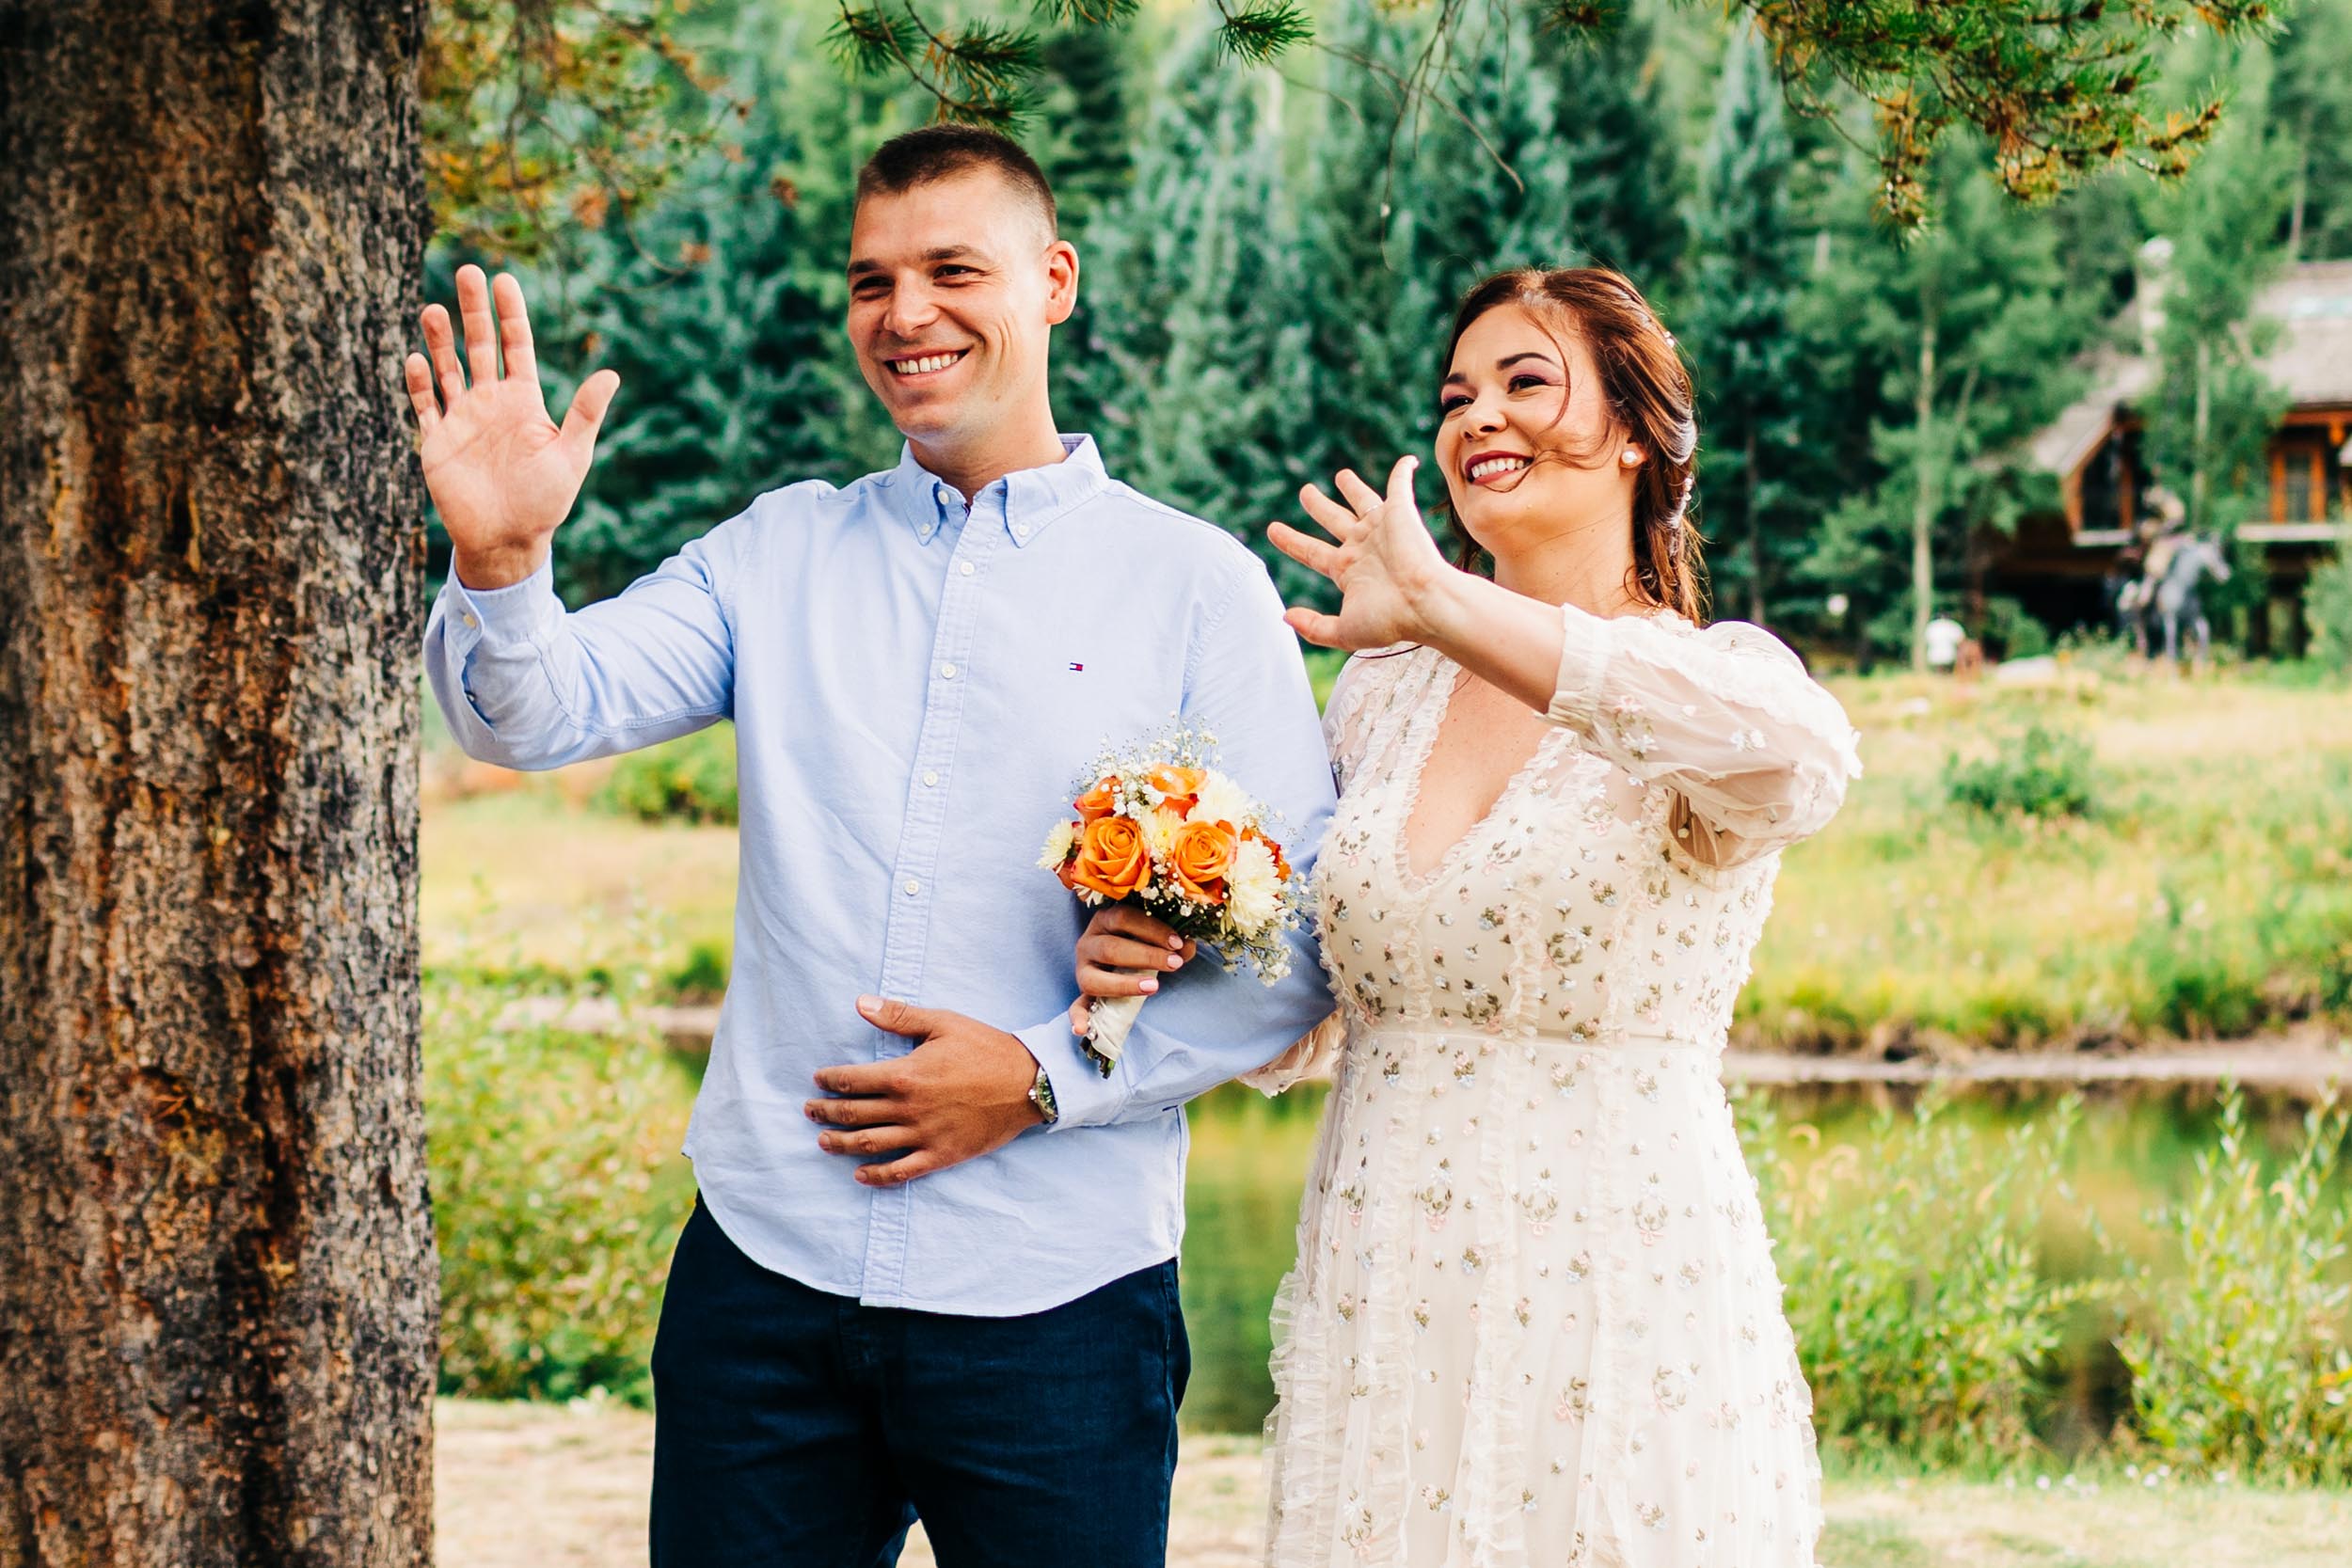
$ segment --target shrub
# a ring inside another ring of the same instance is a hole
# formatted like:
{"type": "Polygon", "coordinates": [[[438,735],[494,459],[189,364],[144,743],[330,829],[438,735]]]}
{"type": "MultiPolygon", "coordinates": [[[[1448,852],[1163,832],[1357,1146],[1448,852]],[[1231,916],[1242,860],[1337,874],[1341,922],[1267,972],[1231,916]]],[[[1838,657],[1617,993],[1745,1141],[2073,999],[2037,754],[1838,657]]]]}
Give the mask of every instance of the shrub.
{"type": "Polygon", "coordinates": [[[1991,816],[2060,817],[2089,816],[2093,804],[2094,782],[2090,743],[2084,736],[2034,721],[2022,729],[2003,734],[1988,756],[1963,760],[1956,752],[1947,757],[1944,779],[1948,800],[1991,816]]]}
{"type": "Polygon", "coordinates": [[[2137,1437],[2178,1465],[2304,1483],[2339,1483],[2352,1477],[2352,1287],[2341,1269],[2352,1232],[2352,1198],[2333,1183],[2345,1160],[2352,1109],[2327,1100],[2307,1113],[2300,1145],[2279,1175],[2267,1174],[2249,1137],[2240,1092],[2226,1085],[2217,1143],[2196,1155],[2196,1181],[2185,1198],[2150,1215],[2169,1256],[2157,1272],[2126,1259],[2122,1267],[2137,1288],[2131,1325],[2116,1341],[2132,1379],[2131,1399],[2137,1437]]]}
{"type": "Polygon", "coordinates": [[[723,996],[728,984],[729,956],[720,944],[709,942],[697,942],[692,944],[685,960],[668,974],[666,988],[671,996],[683,1001],[715,1001],[723,996]]]}
{"type": "Polygon", "coordinates": [[[427,984],[425,1046],[428,1158],[442,1277],[440,1391],[487,1398],[571,1398],[600,1388],[640,1403],[648,1397],[646,1365],[671,1245],[691,1199],[691,1179],[677,1154],[690,1100],[658,1037],[640,1027],[591,1037],[516,1018],[513,990],[434,979],[427,984]]]}
{"type": "Polygon", "coordinates": [[[2303,601],[2305,616],[2312,634],[2311,654],[2313,660],[2340,673],[2352,674],[2352,550],[2344,550],[2313,570],[2306,586],[2303,601]]]}
{"type": "Polygon", "coordinates": [[[737,753],[733,725],[721,724],[620,757],[597,799],[603,809],[650,821],[671,820],[734,825],[739,821],[737,753]]]}
{"type": "Polygon", "coordinates": [[[1868,1158],[1858,1145],[1841,1146],[1800,1171],[1779,1155],[1773,1115],[1764,1095],[1741,1095],[1742,1122],[1802,1364],[1815,1389],[1815,1427],[1824,1443],[1937,1464],[1982,1467],[2038,1452],[2037,1421],[2053,1402],[2048,1386],[2075,1313],[2113,1293],[2111,1284],[2049,1278],[2033,1240],[2042,1208],[2073,1199],[2062,1164],[2081,1101],[2069,1096],[2050,1119],[2012,1130],[1998,1159],[1982,1159],[1967,1129],[1947,1116],[1947,1095],[1931,1090],[1905,1118],[1882,1112],[1868,1158]]]}

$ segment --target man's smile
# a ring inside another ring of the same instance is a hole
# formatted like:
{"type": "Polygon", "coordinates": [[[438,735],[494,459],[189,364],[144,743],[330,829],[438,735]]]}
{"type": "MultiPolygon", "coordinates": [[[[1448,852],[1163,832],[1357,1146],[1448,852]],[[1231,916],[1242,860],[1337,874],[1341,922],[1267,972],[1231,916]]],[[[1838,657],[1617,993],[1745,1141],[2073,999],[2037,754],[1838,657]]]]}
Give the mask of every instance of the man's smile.
{"type": "Polygon", "coordinates": [[[919,379],[940,373],[959,363],[971,352],[967,349],[931,350],[921,354],[883,357],[882,361],[898,380],[919,379]]]}

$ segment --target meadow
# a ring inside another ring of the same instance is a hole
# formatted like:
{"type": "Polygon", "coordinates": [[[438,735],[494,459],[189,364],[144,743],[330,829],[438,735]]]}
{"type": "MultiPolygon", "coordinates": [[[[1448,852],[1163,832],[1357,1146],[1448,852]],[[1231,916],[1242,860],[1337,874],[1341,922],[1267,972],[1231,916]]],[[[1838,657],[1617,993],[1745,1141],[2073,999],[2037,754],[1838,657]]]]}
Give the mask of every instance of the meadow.
{"type": "MultiPolygon", "coordinates": [[[[2352,1014],[2352,690],[2266,669],[2191,682],[2136,673],[2100,649],[2044,664],[2035,680],[1968,685],[1907,675],[1832,679],[1862,736],[1866,772],[1830,829],[1787,854],[1771,922],[1739,1007],[1734,1044],[1742,1049],[1905,1056],[2234,1038],[2352,1014]]],[[[469,771],[441,750],[429,761],[423,910],[427,966],[492,975],[596,974],[622,963],[648,970],[670,994],[715,997],[729,966],[734,881],[732,738],[724,726],[643,753],[542,780],[469,771]]]]}
{"type": "MultiPolygon", "coordinates": [[[[2343,1484],[2352,1469],[2352,1107],[2306,1095],[2169,1085],[2078,1096],[2048,1088],[1905,1089],[1797,1085],[1739,1093],[1832,1474],[1885,1490],[1894,1476],[1993,1485],[2056,1475],[2128,1481],[2126,1467],[2190,1486],[2343,1484]]],[[[1960,687],[1904,676],[1839,682],[1870,768],[1836,827],[1788,855],[1776,915],[1738,1024],[1749,1049],[1933,1055],[2153,1043],[2284,1029],[2325,1040],[2342,1036],[2352,947],[2345,861],[2352,832],[2352,697],[2271,673],[2189,683],[2146,679],[2089,660],[2050,667],[2035,684],[1960,687]]],[[[723,731],[634,758],[535,780],[492,776],[435,752],[424,842],[429,1112],[445,1285],[443,1392],[473,1399],[648,1399],[643,1371],[669,1245],[692,1193],[678,1146],[702,1057],[661,1035],[645,1006],[723,988],[735,864],[723,731]],[[510,1011],[517,1000],[551,996],[617,1004],[619,1032],[578,1033],[510,1011]]],[[[1184,1416],[1199,1434],[1253,1432],[1265,1408],[1266,1304],[1285,1264],[1320,1089],[1268,1101],[1232,1085],[1197,1103],[1184,1281],[1198,1370],[1184,1416]]],[[[1905,1525],[1856,1516],[1847,1561],[1959,1561],[1905,1525]]]]}

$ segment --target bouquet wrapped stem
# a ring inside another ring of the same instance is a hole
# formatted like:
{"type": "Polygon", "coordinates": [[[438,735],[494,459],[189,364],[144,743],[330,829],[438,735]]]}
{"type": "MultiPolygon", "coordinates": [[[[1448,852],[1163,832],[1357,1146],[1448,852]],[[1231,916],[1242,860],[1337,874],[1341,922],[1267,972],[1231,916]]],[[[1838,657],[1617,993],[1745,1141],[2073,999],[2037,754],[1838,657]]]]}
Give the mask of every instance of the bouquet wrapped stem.
{"type": "MultiPolygon", "coordinates": [[[[1106,752],[1072,803],[1077,816],[1054,826],[1040,860],[1089,909],[1124,901],[1217,953],[1230,972],[1248,967],[1270,986],[1289,974],[1291,954],[1282,932],[1298,925],[1301,898],[1280,844],[1268,834],[1269,812],[1209,762],[1214,737],[1180,728],[1127,752],[1106,752]]],[[[1087,1050],[1105,1077],[1114,1069],[1145,997],[1098,999],[1090,1012],[1087,1050]]]]}

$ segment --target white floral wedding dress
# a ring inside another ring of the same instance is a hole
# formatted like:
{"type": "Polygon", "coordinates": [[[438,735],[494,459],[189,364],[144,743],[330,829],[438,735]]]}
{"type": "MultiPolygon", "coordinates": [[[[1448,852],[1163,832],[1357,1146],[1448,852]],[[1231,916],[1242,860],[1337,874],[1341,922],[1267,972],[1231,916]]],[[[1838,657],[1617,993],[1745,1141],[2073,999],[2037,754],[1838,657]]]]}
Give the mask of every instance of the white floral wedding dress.
{"type": "Polygon", "coordinates": [[[1552,729],[1483,819],[1422,876],[1408,868],[1404,828],[1459,669],[1426,648],[1355,658],[1343,673],[1326,720],[1343,794],[1314,878],[1320,931],[1341,1013],[1254,1081],[1270,1092],[1328,1060],[1336,1076],[1300,1218],[1298,1259],[1277,1301],[1270,1561],[1277,1568],[1345,1563],[1464,1568],[1604,1564],[1668,1568],[1811,1568],[1819,1525],[1819,1469],[1809,1407],[1756,1200],[1718,1071],[1727,1022],[1769,907],[1780,847],[1824,824],[1858,768],[1853,733],[1839,706],[1776,639],[1740,623],[1699,630],[1674,615],[1603,620],[1568,610],[1552,729]]]}

